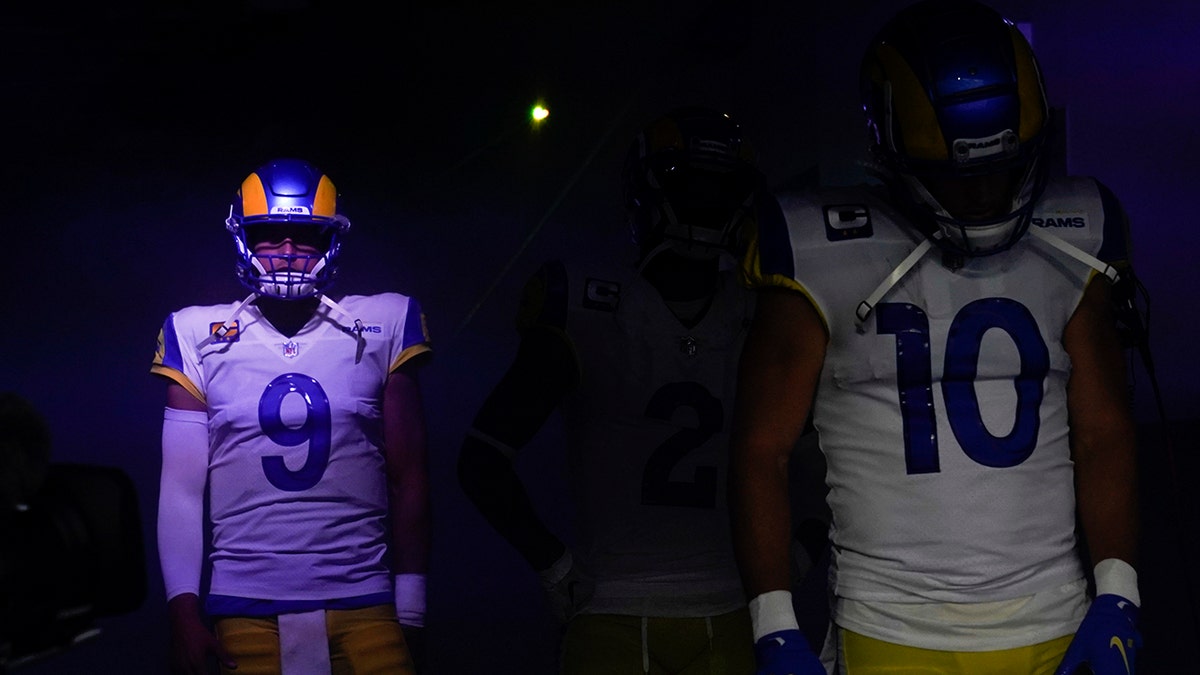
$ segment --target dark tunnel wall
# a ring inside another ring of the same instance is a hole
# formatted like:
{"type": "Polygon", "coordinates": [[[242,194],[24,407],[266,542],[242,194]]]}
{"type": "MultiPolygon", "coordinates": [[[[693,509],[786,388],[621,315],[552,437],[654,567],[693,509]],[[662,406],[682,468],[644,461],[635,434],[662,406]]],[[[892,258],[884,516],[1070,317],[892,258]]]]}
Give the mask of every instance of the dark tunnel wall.
{"type": "MultiPolygon", "coordinates": [[[[459,673],[512,660],[514,673],[549,672],[556,630],[538,609],[536,580],[466,502],[452,471],[464,429],[516,345],[512,316],[520,284],[543,258],[625,246],[618,177],[624,149],[640,125],[677,103],[700,103],[725,109],[741,121],[773,183],[783,184],[816,165],[829,181],[858,177],[863,139],[854,79],[862,47],[900,2],[777,3],[688,2],[434,3],[381,15],[332,2],[261,1],[235,3],[141,4],[73,11],[18,6],[1,25],[7,135],[0,179],[4,196],[9,322],[0,335],[0,390],[17,391],[43,412],[53,428],[55,460],[120,467],[137,486],[147,542],[148,599],[134,612],[101,621],[102,635],[66,653],[23,667],[28,673],[162,673],[168,634],[153,535],[164,385],[147,373],[158,327],[179,306],[241,299],[223,220],[240,179],[268,156],[297,155],[312,159],[336,180],[355,228],[347,245],[341,291],[398,290],[419,298],[426,309],[437,356],[423,376],[431,445],[435,527],[429,613],[437,673],[459,673]],[[533,131],[523,115],[539,96],[552,110],[547,124],[533,131]]],[[[1200,86],[1200,10],[1190,2],[997,1],[996,7],[1031,28],[1053,105],[1066,112],[1069,170],[1099,177],[1115,191],[1132,217],[1133,262],[1151,297],[1151,342],[1167,415],[1183,423],[1199,417],[1191,317],[1200,311],[1193,257],[1200,244],[1189,208],[1198,178],[1200,86]]],[[[523,455],[520,466],[554,527],[570,530],[557,425],[551,425],[523,455]]],[[[1135,363],[1135,415],[1148,429],[1158,422],[1151,381],[1135,363]]],[[[1175,440],[1185,494],[1195,483],[1194,436],[1175,440]]],[[[1174,543],[1184,532],[1162,531],[1163,574],[1182,574],[1174,543]]],[[[1161,462],[1163,442],[1154,442],[1148,461],[1161,462]]],[[[1159,646],[1190,634],[1165,632],[1159,646]]]]}

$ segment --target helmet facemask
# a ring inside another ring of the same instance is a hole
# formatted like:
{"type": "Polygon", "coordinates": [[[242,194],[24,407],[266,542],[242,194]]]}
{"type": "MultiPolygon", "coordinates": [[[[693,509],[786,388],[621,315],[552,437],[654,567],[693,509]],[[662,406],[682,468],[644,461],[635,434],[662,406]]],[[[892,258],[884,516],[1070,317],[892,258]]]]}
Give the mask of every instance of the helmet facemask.
{"type": "Polygon", "coordinates": [[[245,282],[260,295],[291,300],[313,296],[332,283],[336,265],[332,265],[340,248],[336,230],[331,227],[312,224],[291,224],[281,229],[278,223],[251,225],[241,230],[250,263],[245,282]],[[263,244],[280,251],[285,242],[291,244],[285,252],[269,252],[255,251],[263,244]]]}
{"type": "Polygon", "coordinates": [[[912,205],[909,216],[921,220],[926,233],[944,250],[964,256],[984,256],[1007,250],[1024,235],[1030,224],[1032,208],[1044,190],[1047,174],[1041,158],[1034,152],[1024,161],[1003,163],[979,172],[964,171],[955,173],[898,173],[898,181],[907,191],[906,200],[912,205]]]}
{"type": "Polygon", "coordinates": [[[724,115],[703,108],[683,108],[674,111],[649,126],[635,141],[628,154],[623,179],[633,241],[638,247],[643,262],[658,251],[669,249],[683,257],[695,260],[710,260],[738,251],[740,226],[751,210],[753,196],[763,182],[752,162],[753,154],[734,122],[724,115]]]}
{"type": "Polygon", "coordinates": [[[756,186],[754,177],[747,172],[729,168],[707,167],[688,164],[673,164],[650,171],[647,182],[659,188],[656,198],[638,207],[645,222],[641,223],[641,242],[644,252],[662,243],[669,243],[671,249],[685,257],[696,259],[716,258],[723,252],[735,252],[741,225],[750,208],[752,194],[756,186]]]}

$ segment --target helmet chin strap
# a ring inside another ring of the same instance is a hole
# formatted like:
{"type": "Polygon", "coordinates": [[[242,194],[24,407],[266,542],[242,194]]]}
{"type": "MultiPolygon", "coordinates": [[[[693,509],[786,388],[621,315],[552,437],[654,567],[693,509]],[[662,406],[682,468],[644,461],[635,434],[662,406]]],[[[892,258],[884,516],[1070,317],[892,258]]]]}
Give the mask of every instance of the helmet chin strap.
{"type": "MultiPolygon", "coordinates": [[[[355,317],[338,303],[323,294],[317,294],[316,296],[320,303],[353,322],[353,327],[349,332],[356,340],[357,346],[355,363],[361,361],[366,342],[364,335],[365,326],[361,320],[355,317]]],[[[202,349],[216,340],[223,338],[231,331],[236,320],[246,307],[260,296],[258,292],[252,292],[236,306],[230,316],[207,337],[196,345],[197,349],[202,349]]]]}
{"type": "Polygon", "coordinates": [[[860,302],[855,311],[856,316],[855,321],[856,330],[860,335],[865,332],[864,323],[871,314],[878,303],[917,263],[934,245],[929,238],[923,238],[916,248],[884,279],[868,297],[860,302]]]}
{"type": "MultiPolygon", "coordinates": [[[[922,202],[934,212],[934,220],[944,239],[968,254],[986,253],[1000,248],[1007,242],[1012,232],[1018,225],[1021,216],[1017,215],[992,222],[969,224],[962,222],[949,213],[928,190],[921,181],[913,176],[905,174],[902,179],[907,187],[922,202]]],[[[1010,214],[1016,210],[1021,199],[1017,197],[1012,200],[1010,214]]]]}
{"type": "Polygon", "coordinates": [[[970,223],[957,219],[945,209],[920,180],[910,174],[898,174],[905,185],[917,199],[933,211],[935,223],[947,242],[961,249],[961,253],[969,255],[984,255],[1001,250],[1015,241],[1014,232],[1022,227],[1022,219],[1027,217],[1026,208],[1032,203],[1037,186],[1038,159],[1034,159],[1027,167],[1021,180],[1020,188],[1010,201],[1007,214],[996,218],[975,223],[970,223]]]}
{"type": "Polygon", "coordinates": [[[1116,283],[1120,278],[1119,272],[1111,265],[1091,255],[1040,227],[1032,227],[1029,231],[1032,236],[1046,243],[1097,271],[1112,283],[1116,283]]]}
{"type": "MultiPolygon", "coordinates": [[[[663,199],[658,207],[662,227],[661,234],[665,243],[674,242],[674,251],[681,256],[695,260],[706,260],[721,256],[740,223],[752,209],[753,192],[752,192],[719,228],[700,227],[681,220],[669,200],[663,199]]],[[[656,253],[662,248],[661,244],[652,251],[656,253]]],[[[646,255],[643,260],[648,260],[652,255],[646,255]]]]}
{"type": "MultiPolygon", "coordinates": [[[[855,324],[857,333],[865,333],[864,324],[878,303],[917,263],[932,247],[930,238],[924,238],[920,243],[876,288],[872,293],[857,306],[855,324]]],[[[1040,227],[1034,227],[1029,230],[1030,236],[1038,239],[1097,271],[1111,283],[1117,283],[1120,278],[1118,271],[1111,265],[1091,255],[1040,227]]]]}
{"type": "Polygon", "coordinates": [[[360,362],[365,348],[366,342],[364,335],[365,326],[361,320],[355,317],[333,300],[324,294],[318,294],[317,296],[320,302],[353,322],[353,327],[351,331],[356,340],[357,346],[355,363],[360,362]]]}
{"type": "Polygon", "coordinates": [[[259,297],[259,293],[252,292],[236,306],[230,316],[207,337],[196,345],[197,349],[202,349],[216,340],[224,338],[232,329],[235,321],[245,308],[249,304],[259,297]]]}

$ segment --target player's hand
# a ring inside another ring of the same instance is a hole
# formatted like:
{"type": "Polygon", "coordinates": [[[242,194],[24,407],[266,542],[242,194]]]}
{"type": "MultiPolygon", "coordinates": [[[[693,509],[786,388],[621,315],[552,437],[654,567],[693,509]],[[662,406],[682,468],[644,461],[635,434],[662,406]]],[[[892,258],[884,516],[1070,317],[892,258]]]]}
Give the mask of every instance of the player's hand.
{"type": "Polygon", "coordinates": [[[567,550],[559,561],[547,570],[538,573],[552,614],[560,621],[565,623],[575,616],[587,603],[593,595],[595,585],[594,578],[588,570],[567,550]]]}
{"type": "Polygon", "coordinates": [[[816,655],[811,649],[806,639],[799,630],[792,629],[779,631],[765,635],[756,642],[755,649],[757,667],[756,675],[826,675],[826,670],[816,655]]]}
{"type": "Polygon", "coordinates": [[[1105,594],[1099,596],[1093,601],[1075,635],[1055,675],[1069,675],[1079,672],[1089,672],[1095,675],[1132,675],[1135,671],[1136,651],[1142,646],[1142,639],[1137,628],[1138,608],[1130,601],[1116,594],[1105,594]]]}
{"type": "Polygon", "coordinates": [[[202,621],[198,607],[198,598],[193,594],[187,593],[173,598],[168,604],[171,633],[171,672],[186,675],[204,675],[209,672],[208,665],[210,659],[215,657],[222,666],[228,669],[236,669],[237,663],[202,621]]]}

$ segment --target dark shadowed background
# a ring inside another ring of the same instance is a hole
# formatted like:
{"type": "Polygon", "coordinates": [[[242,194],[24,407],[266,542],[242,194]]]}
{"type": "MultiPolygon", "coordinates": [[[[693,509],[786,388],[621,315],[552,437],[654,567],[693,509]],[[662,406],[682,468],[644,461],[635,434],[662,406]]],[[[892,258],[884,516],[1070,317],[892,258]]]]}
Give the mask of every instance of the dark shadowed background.
{"type": "MultiPolygon", "coordinates": [[[[431,673],[552,673],[557,629],[543,614],[536,578],[471,507],[457,486],[453,469],[464,430],[517,344],[512,319],[520,284],[545,257],[580,257],[627,246],[618,176],[625,148],[641,125],[677,104],[703,104],[732,113],[760,153],[760,166],[775,185],[795,180],[816,166],[830,183],[855,179],[864,143],[856,86],[858,60],[870,36],[903,2],[619,1],[380,3],[376,9],[315,0],[17,5],[0,10],[4,135],[0,167],[5,261],[15,283],[5,295],[9,321],[0,334],[0,390],[16,391],[40,409],[53,428],[55,460],[120,467],[136,484],[147,546],[148,597],[137,611],[99,621],[101,634],[69,651],[20,667],[26,673],[163,673],[168,630],[153,538],[164,384],[147,373],[158,329],[168,313],[184,305],[240,300],[224,218],[241,178],[273,155],[307,157],[334,178],[354,227],[345,249],[342,292],[397,290],[420,299],[438,354],[423,376],[430,432],[435,524],[428,603],[431,673]],[[526,114],[537,99],[549,106],[550,119],[534,130],[526,114]]],[[[1197,361],[1194,349],[1200,234],[1189,205],[1197,192],[1200,90],[1200,6],[1183,0],[1141,2],[996,0],[996,6],[1032,34],[1053,105],[1066,112],[1068,169],[1104,180],[1122,200],[1132,219],[1133,261],[1151,297],[1150,334],[1163,401],[1177,432],[1169,455],[1147,370],[1133,361],[1135,412],[1146,433],[1142,451],[1146,521],[1142,572],[1145,630],[1144,673],[1196,672],[1195,576],[1197,361]]],[[[556,419],[520,457],[519,467],[552,525],[569,536],[570,519],[556,419]]]]}

